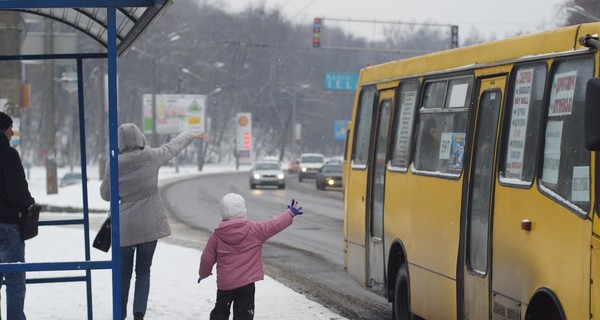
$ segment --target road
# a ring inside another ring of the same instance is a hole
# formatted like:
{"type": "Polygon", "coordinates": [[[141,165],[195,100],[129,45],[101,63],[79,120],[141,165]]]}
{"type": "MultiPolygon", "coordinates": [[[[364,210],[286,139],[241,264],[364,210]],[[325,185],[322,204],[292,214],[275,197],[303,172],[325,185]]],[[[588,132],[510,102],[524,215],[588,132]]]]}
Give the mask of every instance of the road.
{"type": "Polygon", "coordinates": [[[294,174],[286,179],[286,189],[262,188],[251,190],[248,184],[248,172],[231,174],[207,175],[162,186],[162,196],[172,215],[170,220],[174,235],[166,239],[176,244],[202,249],[209,234],[220,221],[219,201],[224,194],[231,192],[237,193],[245,197],[249,220],[267,220],[285,210],[292,198],[298,199],[305,214],[296,218],[291,226],[268,241],[264,247],[263,254],[266,274],[349,319],[391,319],[391,306],[386,299],[371,293],[364,289],[346,274],[343,267],[343,215],[342,192],[338,190],[317,191],[313,179],[299,182],[294,174]]]}

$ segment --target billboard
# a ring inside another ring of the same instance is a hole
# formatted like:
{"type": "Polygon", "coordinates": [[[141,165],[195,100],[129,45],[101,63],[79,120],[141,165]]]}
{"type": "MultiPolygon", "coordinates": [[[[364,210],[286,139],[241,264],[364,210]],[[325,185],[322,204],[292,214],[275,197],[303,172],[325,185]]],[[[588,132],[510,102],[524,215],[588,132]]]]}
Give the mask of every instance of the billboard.
{"type": "Polygon", "coordinates": [[[176,134],[186,130],[201,132],[206,132],[205,110],[206,106],[206,95],[188,94],[155,94],[155,116],[153,117],[153,94],[143,94],[143,127],[144,133],[152,133],[152,128],[153,120],[156,120],[156,134],[176,134]]]}

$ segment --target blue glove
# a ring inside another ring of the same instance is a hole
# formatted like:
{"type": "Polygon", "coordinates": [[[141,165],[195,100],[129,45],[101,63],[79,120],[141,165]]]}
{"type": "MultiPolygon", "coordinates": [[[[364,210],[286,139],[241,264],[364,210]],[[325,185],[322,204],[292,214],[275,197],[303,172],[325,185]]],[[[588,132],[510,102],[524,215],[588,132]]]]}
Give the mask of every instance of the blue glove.
{"type": "Polygon", "coordinates": [[[299,203],[294,199],[292,199],[291,204],[287,206],[288,210],[291,214],[293,217],[303,214],[302,207],[298,207],[299,203]]]}

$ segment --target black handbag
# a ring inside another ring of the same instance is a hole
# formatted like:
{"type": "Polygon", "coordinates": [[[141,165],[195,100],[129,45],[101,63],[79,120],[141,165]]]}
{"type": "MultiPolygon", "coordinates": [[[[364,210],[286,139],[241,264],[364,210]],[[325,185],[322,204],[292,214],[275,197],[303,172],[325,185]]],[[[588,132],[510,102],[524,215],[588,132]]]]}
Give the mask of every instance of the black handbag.
{"type": "Polygon", "coordinates": [[[41,209],[41,205],[33,203],[35,204],[30,205],[25,213],[19,212],[19,229],[21,236],[23,240],[27,240],[32,238],[38,235],[38,228],[39,216],[41,209]]]}
{"type": "Polygon", "coordinates": [[[111,246],[112,234],[111,229],[111,217],[109,212],[108,216],[105,221],[104,221],[93,242],[93,247],[107,253],[111,246]]]}

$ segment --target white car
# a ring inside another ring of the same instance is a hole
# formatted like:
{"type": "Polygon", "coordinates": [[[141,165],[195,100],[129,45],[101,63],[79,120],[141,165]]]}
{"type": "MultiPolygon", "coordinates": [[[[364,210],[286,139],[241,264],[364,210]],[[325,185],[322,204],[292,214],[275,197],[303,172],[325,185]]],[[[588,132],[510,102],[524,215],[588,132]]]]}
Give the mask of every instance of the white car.
{"type": "Polygon", "coordinates": [[[316,153],[305,153],[301,155],[300,159],[298,177],[300,182],[306,178],[315,178],[317,173],[322,166],[325,162],[325,158],[322,154],[316,153]]]}
{"type": "Polygon", "coordinates": [[[249,183],[251,189],[255,189],[258,186],[276,186],[280,189],[285,189],[285,176],[283,170],[278,162],[270,161],[262,161],[254,163],[254,164],[250,172],[249,183]]]}

